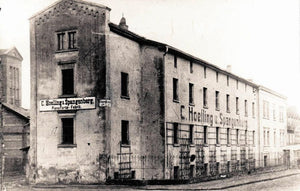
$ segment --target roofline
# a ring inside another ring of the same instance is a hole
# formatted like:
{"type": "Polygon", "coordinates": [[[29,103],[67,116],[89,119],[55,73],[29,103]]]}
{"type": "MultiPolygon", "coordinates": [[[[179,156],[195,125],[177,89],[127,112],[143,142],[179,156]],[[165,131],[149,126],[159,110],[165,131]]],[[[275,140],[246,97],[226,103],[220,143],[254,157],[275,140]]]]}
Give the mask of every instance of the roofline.
{"type": "Polygon", "coordinates": [[[175,54],[187,59],[193,62],[198,63],[209,68],[217,71],[224,74],[232,77],[233,78],[252,86],[258,89],[258,85],[250,81],[238,76],[210,63],[199,58],[189,54],[183,51],[164,43],[159,42],[147,39],[128,30],[125,30],[121,28],[117,25],[113,23],[109,23],[110,30],[115,33],[135,41],[141,44],[151,45],[154,46],[158,47],[159,50],[164,50],[168,49],[168,52],[175,54]]]}
{"type": "Polygon", "coordinates": [[[23,61],[23,57],[22,56],[18,50],[14,45],[13,47],[6,49],[5,48],[5,53],[1,54],[0,53],[0,57],[1,55],[5,55],[11,57],[16,58],[21,61],[23,61]],[[12,50],[15,49],[21,58],[22,59],[18,59],[17,57],[10,55],[7,54],[12,50]]]}
{"type": "Polygon", "coordinates": [[[287,100],[287,96],[284,95],[279,93],[264,86],[260,85],[259,85],[258,89],[261,90],[265,91],[279,97],[284,99],[287,100]]]}
{"type": "MultiPolygon", "coordinates": [[[[29,20],[30,20],[41,14],[45,12],[49,9],[55,6],[62,1],[64,0],[58,0],[56,1],[40,11],[39,11],[30,17],[29,20]]],[[[88,5],[95,6],[99,8],[103,8],[108,10],[111,11],[111,8],[110,8],[106,6],[101,5],[96,3],[88,2],[81,0],[73,0],[74,2],[81,3],[88,5]]]]}
{"type": "MultiPolygon", "coordinates": [[[[30,117],[29,116],[25,114],[25,112],[15,110],[17,109],[12,107],[15,107],[7,103],[4,103],[3,101],[2,105],[8,109],[25,118],[26,119],[30,120],[30,117]]],[[[19,109],[24,109],[20,107],[19,107],[19,109]]]]}

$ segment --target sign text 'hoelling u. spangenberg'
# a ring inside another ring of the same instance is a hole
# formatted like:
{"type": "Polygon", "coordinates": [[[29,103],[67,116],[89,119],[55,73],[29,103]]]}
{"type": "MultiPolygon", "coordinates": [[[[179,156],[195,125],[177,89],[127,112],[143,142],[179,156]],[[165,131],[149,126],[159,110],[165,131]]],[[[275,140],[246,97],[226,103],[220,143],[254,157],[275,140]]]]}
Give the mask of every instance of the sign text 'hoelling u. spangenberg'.
{"type": "Polygon", "coordinates": [[[193,107],[189,106],[187,110],[184,105],[181,105],[180,112],[181,118],[182,120],[186,120],[190,122],[196,122],[213,126],[220,126],[239,127],[243,127],[247,128],[248,126],[248,122],[246,119],[236,118],[225,116],[221,112],[217,114],[213,115],[214,114],[207,113],[205,109],[201,109],[200,111],[196,111],[193,107]]]}
{"type": "Polygon", "coordinates": [[[52,111],[71,110],[76,110],[91,109],[95,109],[96,104],[95,103],[95,97],[86,97],[84,98],[66,98],[52,99],[40,100],[40,111],[52,111]]]}

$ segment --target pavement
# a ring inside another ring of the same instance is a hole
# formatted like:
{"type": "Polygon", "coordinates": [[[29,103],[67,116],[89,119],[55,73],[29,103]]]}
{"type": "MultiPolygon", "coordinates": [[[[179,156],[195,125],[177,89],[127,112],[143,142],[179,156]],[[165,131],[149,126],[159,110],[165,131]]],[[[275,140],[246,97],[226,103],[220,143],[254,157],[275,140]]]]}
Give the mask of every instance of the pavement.
{"type": "Polygon", "coordinates": [[[28,185],[25,180],[25,176],[17,175],[9,177],[5,177],[3,186],[4,186],[6,191],[18,191],[39,190],[43,191],[48,190],[85,190],[225,190],[231,188],[255,183],[260,182],[273,180],[296,175],[300,175],[300,169],[296,169],[282,170],[277,171],[271,170],[262,172],[258,172],[247,175],[236,176],[229,178],[222,179],[203,182],[198,183],[175,185],[156,185],[136,186],[114,185],[61,185],[57,184],[53,185],[28,185]]]}

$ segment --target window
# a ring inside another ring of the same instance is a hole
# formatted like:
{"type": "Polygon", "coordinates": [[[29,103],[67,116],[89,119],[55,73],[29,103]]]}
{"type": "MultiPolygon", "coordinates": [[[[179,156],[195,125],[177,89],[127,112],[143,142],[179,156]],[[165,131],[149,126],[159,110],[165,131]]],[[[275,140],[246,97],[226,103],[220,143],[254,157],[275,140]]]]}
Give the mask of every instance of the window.
{"type": "Polygon", "coordinates": [[[276,107],[274,103],[272,109],[273,107],[273,120],[276,121],[276,109],[275,111],[276,107]]]}
{"type": "Polygon", "coordinates": [[[177,179],[179,179],[179,166],[174,166],[174,177],[175,181],[177,179]]]}
{"type": "Polygon", "coordinates": [[[190,165],[190,176],[191,178],[194,177],[194,168],[195,170],[194,165],[190,165]]]}
{"type": "Polygon", "coordinates": [[[255,118],[255,104],[256,103],[252,102],[252,117],[255,118]]]}
{"type": "Polygon", "coordinates": [[[227,138],[226,136],[227,140],[227,144],[230,144],[230,128],[227,128],[227,138]]]}
{"type": "Polygon", "coordinates": [[[194,92],[194,85],[191,83],[189,83],[189,103],[192,104],[194,103],[194,94],[193,96],[194,92]]]}
{"type": "Polygon", "coordinates": [[[204,67],[204,78],[206,78],[206,67],[204,67]]]}
{"type": "Polygon", "coordinates": [[[178,79],[174,78],[173,79],[173,99],[174,101],[178,101],[179,100],[178,91],[178,79]]]}
{"type": "Polygon", "coordinates": [[[263,101],[263,118],[265,119],[269,119],[269,102],[267,101],[263,101]]]}
{"type": "Polygon", "coordinates": [[[230,161],[227,161],[227,173],[231,172],[230,171],[230,161]]]}
{"type": "Polygon", "coordinates": [[[247,91],[247,84],[245,84],[245,91],[247,91]]]}
{"type": "Polygon", "coordinates": [[[238,116],[239,112],[239,97],[236,97],[236,113],[238,116]]]}
{"type": "Polygon", "coordinates": [[[121,98],[122,96],[125,97],[129,97],[128,86],[128,80],[129,82],[128,78],[129,78],[127,73],[125,73],[121,72],[121,98]]]}
{"type": "Polygon", "coordinates": [[[190,61],[190,73],[193,73],[193,63],[194,62],[190,61]]]}
{"type": "Polygon", "coordinates": [[[75,36],[76,32],[74,31],[70,32],[68,32],[68,39],[69,39],[68,43],[69,47],[67,48],[72,49],[76,48],[76,44],[75,46],[76,42],[75,36]]]}
{"type": "Polygon", "coordinates": [[[57,50],[63,50],[64,48],[64,37],[65,33],[58,33],[57,36],[57,50]]]}
{"type": "Polygon", "coordinates": [[[220,144],[220,128],[218,127],[216,127],[216,144],[220,144]]]}
{"type": "Polygon", "coordinates": [[[270,143],[270,134],[268,129],[267,134],[267,144],[269,147],[270,143]]]}
{"type": "Polygon", "coordinates": [[[203,138],[204,144],[207,144],[207,126],[204,126],[203,129],[203,138]]]}
{"type": "Polygon", "coordinates": [[[226,110],[229,114],[230,110],[230,98],[229,94],[226,94],[226,110]]]}
{"type": "Polygon", "coordinates": [[[274,146],[276,146],[276,131],[274,131],[273,142],[274,142],[274,146]]]}
{"type": "Polygon", "coordinates": [[[245,143],[247,146],[248,142],[248,132],[249,131],[245,130],[245,143]]]}
{"type": "Polygon", "coordinates": [[[280,122],[284,122],[284,119],[283,114],[284,116],[283,112],[283,108],[282,105],[279,109],[279,120],[280,122]]]}
{"type": "Polygon", "coordinates": [[[204,87],[203,90],[203,107],[207,108],[208,105],[207,100],[207,88],[204,87]]]}
{"type": "Polygon", "coordinates": [[[193,133],[194,125],[190,125],[189,128],[189,143],[192,144],[193,144],[193,133]]]}
{"type": "Polygon", "coordinates": [[[244,102],[245,114],[245,116],[248,116],[248,103],[246,99],[244,102]]]}
{"type": "Polygon", "coordinates": [[[129,145],[129,121],[122,120],[121,123],[121,144],[129,145]]]}
{"type": "Polygon", "coordinates": [[[215,94],[215,102],[216,106],[215,104],[216,110],[218,110],[220,109],[219,100],[219,91],[216,91],[215,94]]]}
{"type": "Polygon", "coordinates": [[[236,80],[236,89],[238,89],[239,82],[240,81],[236,80]]]}
{"type": "Polygon", "coordinates": [[[174,123],[173,126],[173,144],[178,144],[178,123],[174,123]]]}
{"type": "Polygon", "coordinates": [[[236,129],[236,144],[239,144],[239,129],[236,129]]]}
{"type": "Polygon", "coordinates": [[[229,86],[229,76],[227,76],[227,86],[229,86]]]}
{"type": "Polygon", "coordinates": [[[174,55],[174,68],[177,68],[177,57],[178,56],[174,55]]]}
{"type": "Polygon", "coordinates": [[[74,73],[73,69],[63,69],[62,72],[62,94],[65,95],[70,95],[74,94],[74,73]]]}
{"type": "Polygon", "coordinates": [[[220,73],[216,72],[216,82],[218,82],[218,79],[219,75],[218,74],[220,73]]]}
{"type": "Polygon", "coordinates": [[[62,120],[62,144],[74,144],[74,119],[72,118],[64,118],[60,119],[62,120]]]}
{"type": "Polygon", "coordinates": [[[253,135],[252,140],[253,146],[255,143],[255,131],[253,131],[252,137],[253,135]]]}

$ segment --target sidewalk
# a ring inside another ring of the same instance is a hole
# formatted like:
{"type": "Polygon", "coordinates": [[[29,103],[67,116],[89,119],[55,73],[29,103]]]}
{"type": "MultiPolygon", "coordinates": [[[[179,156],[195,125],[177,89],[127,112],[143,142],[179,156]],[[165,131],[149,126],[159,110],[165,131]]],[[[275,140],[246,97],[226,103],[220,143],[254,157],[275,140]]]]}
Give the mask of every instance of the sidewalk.
{"type": "Polygon", "coordinates": [[[77,190],[75,191],[82,190],[111,190],[109,189],[118,190],[171,190],[191,190],[195,189],[200,190],[222,190],[243,185],[249,184],[281,178],[298,174],[300,174],[300,169],[288,169],[290,170],[278,171],[274,172],[256,173],[250,175],[236,176],[229,178],[198,183],[189,184],[173,185],[158,185],[136,186],[114,185],[51,185],[26,185],[25,180],[21,176],[9,177],[5,178],[4,184],[7,191],[17,191],[42,190],[40,191],[47,190],[77,190]]]}
{"type": "Polygon", "coordinates": [[[190,189],[205,190],[222,190],[230,188],[253,183],[265,181],[272,180],[289,176],[300,174],[300,169],[291,169],[287,170],[281,171],[272,172],[272,171],[259,174],[256,173],[254,174],[243,176],[235,176],[233,177],[220,180],[216,180],[198,183],[191,184],[177,185],[148,185],[144,187],[144,189],[151,190],[186,190],[190,189]]]}

